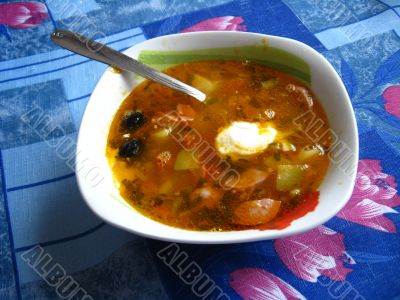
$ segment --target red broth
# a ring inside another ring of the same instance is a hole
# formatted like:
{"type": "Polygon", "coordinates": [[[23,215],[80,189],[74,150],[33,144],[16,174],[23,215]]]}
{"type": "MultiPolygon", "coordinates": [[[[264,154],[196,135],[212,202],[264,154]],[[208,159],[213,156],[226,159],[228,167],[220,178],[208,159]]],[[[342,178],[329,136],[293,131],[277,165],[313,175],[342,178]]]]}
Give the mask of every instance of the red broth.
{"type": "Polygon", "coordinates": [[[309,115],[318,125],[318,133],[329,133],[329,125],[325,114],[315,95],[303,84],[290,75],[268,67],[250,62],[217,60],[187,63],[169,68],[166,73],[207,93],[207,102],[203,103],[183,94],[153,82],[145,81],[133,90],[124,101],[114,117],[109,133],[106,153],[117,185],[123,198],[142,214],[167,225],[186,229],[204,231],[225,231],[250,229],[285,228],[293,220],[314,209],[318,201],[318,188],[325,175],[329,164],[328,153],[331,143],[331,135],[325,134],[317,139],[314,131],[310,133],[309,115]],[[231,127],[234,122],[245,122],[259,128],[258,134],[264,133],[267,125],[275,130],[275,138],[265,148],[254,153],[227,153],[221,150],[221,145],[217,146],[216,140],[223,130],[231,127]]]}

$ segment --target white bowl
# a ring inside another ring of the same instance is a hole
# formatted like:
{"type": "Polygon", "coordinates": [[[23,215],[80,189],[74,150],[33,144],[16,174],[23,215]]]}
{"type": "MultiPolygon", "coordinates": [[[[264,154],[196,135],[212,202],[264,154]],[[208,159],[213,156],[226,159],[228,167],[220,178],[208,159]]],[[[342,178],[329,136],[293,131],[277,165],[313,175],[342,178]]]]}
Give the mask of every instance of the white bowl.
{"type": "MultiPolygon", "coordinates": [[[[141,80],[133,74],[112,72],[110,68],[105,72],[93,92],[85,111],[78,138],[76,168],[78,184],[84,199],[93,212],[108,223],[140,235],[161,240],[201,244],[246,242],[286,237],[309,230],[327,221],[342,209],[350,197],[354,186],[358,157],[358,136],[356,122],[351,103],[343,83],[332,66],[322,55],[303,43],[290,39],[253,33],[237,32],[200,32],[165,36],[145,41],[125,51],[127,55],[138,58],[142,50],[181,51],[203,49],[212,49],[230,47],[226,54],[252,59],[252,51],[240,51],[245,46],[252,46],[265,52],[265,59],[275,66],[303,71],[308,64],[312,89],[319,99],[327,114],[330,126],[339,139],[333,152],[339,157],[342,152],[346,171],[338,162],[332,162],[320,188],[320,200],[315,210],[294,221],[286,228],[279,230],[252,230],[225,232],[200,232],[174,228],[152,220],[135,211],[120,195],[114,184],[105,154],[107,135],[115,113],[126,96],[141,80]],[[275,49],[280,49],[295,55],[297,59],[283,55],[281,51],[275,49]],[[349,153],[348,159],[343,153],[349,153]],[[232,47],[239,49],[232,51],[232,47]]],[[[221,50],[199,51],[204,54],[221,53],[221,50]]]]}

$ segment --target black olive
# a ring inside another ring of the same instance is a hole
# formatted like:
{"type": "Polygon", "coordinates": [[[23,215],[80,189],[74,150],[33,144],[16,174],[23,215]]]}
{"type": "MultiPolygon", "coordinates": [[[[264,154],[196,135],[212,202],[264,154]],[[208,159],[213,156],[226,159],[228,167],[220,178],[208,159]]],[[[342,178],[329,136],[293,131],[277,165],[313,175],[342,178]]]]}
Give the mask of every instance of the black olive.
{"type": "Polygon", "coordinates": [[[139,128],[144,124],[145,120],[144,114],[141,112],[137,111],[134,111],[126,113],[122,121],[122,124],[123,128],[130,130],[134,130],[139,128]]]}
{"type": "Polygon", "coordinates": [[[121,157],[126,158],[134,158],[138,156],[142,153],[144,146],[142,141],[137,139],[133,139],[125,143],[120,146],[118,155],[121,157]]]}

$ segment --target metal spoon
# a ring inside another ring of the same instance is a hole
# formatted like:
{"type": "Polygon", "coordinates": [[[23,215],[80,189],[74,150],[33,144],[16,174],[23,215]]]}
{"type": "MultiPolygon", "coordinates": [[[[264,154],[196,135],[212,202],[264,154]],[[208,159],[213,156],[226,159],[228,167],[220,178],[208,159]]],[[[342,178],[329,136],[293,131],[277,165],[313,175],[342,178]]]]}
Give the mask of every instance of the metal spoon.
{"type": "Polygon", "coordinates": [[[58,45],[73,52],[109,65],[117,68],[136,73],[148,79],[182,92],[193,97],[202,102],[206,99],[206,95],[202,92],[180,81],[146,65],[134,59],[103,44],[90,39],[84,36],[70,31],[60,30],[56,30],[51,35],[51,39],[58,45]]]}

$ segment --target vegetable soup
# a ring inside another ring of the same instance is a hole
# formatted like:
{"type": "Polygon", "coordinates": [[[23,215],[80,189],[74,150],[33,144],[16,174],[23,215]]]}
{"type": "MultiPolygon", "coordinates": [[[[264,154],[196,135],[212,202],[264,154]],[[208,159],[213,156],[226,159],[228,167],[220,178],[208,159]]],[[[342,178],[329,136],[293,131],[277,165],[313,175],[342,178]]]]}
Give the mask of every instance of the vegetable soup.
{"type": "Polygon", "coordinates": [[[207,231],[224,231],[252,229],[282,228],[289,225],[291,221],[314,209],[318,201],[318,188],[329,166],[328,151],[331,144],[331,136],[326,134],[317,140],[309,131],[310,124],[305,116],[312,116],[318,125],[318,132],[329,132],[329,127],[325,113],[314,94],[302,83],[286,73],[249,61],[212,60],[187,63],[172,67],[164,71],[169,75],[197,88],[208,95],[205,103],[154,82],[145,81],[135,88],[122,104],[114,117],[109,133],[106,152],[117,186],[123,198],[141,213],[164,224],[185,229],[207,231]]]}

